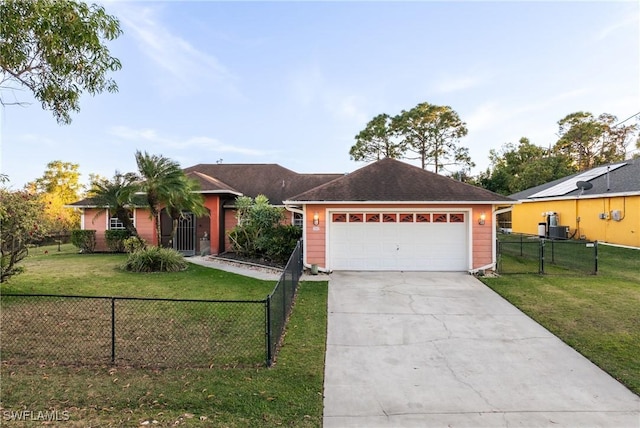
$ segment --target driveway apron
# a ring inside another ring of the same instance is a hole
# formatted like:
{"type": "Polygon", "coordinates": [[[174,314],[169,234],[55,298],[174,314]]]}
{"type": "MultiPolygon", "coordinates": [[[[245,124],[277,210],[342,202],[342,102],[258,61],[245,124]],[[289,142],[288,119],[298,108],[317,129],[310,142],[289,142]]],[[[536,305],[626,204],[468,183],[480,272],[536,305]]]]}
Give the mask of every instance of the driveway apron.
{"type": "Polygon", "coordinates": [[[461,273],[401,272],[333,272],[329,286],[327,347],[324,392],[324,427],[635,427],[640,427],[640,398],[480,282],[472,276],[461,273]]]}

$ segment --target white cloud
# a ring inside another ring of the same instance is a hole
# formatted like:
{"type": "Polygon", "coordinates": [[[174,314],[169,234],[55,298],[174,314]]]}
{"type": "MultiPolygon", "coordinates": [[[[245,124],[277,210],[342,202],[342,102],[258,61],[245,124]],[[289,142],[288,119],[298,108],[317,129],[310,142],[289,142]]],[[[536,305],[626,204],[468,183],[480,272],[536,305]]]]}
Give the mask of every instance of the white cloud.
{"type": "Polygon", "coordinates": [[[235,77],[216,57],[199,49],[178,35],[172,33],[162,22],[159,16],[159,9],[148,6],[139,6],[128,4],[114,3],[118,11],[118,16],[128,33],[132,34],[138,45],[141,52],[155,63],[166,75],[158,82],[164,91],[180,93],[201,91],[203,87],[212,86],[219,86],[234,93],[237,91],[234,85],[235,77]]]}
{"type": "Polygon", "coordinates": [[[448,93],[471,89],[480,85],[485,79],[478,75],[470,75],[468,76],[448,76],[436,82],[434,86],[434,91],[441,93],[448,93]]]}
{"type": "Polygon", "coordinates": [[[264,156],[270,153],[266,151],[236,146],[224,143],[214,138],[203,136],[195,136],[184,138],[161,136],[155,129],[135,129],[124,126],[118,126],[111,129],[110,133],[115,136],[130,141],[134,141],[142,143],[149,143],[166,148],[173,149],[179,149],[196,148],[218,153],[231,153],[249,156],[264,156]]]}
{"type": "MultiPolygon", "coordinates": [[[[479,106],[469,115],[466,121],[469,129],[475,131],[489,129],[501,126],[506,122],[523,115],[528,115],[534,117],[533,113],[546,112],[568,100],[582,96],[590,92],[585,87],[563,92],[545,99],[544,98],[536,102],[528,102],[515,105],[511,105],[516,101],[510,100],[492,101],[484,103],[479,106]]],[[[539,117],[540,113],[534,116],[539,117]]]]}
{"type": "Polygon", "coordinates": [[[596,33],[594,39],[600,41],[606,39],[610,35],[615,32],[628,26],[637,26],[640,18],[637,13],[631,13],[621,19],[606,26],[602,28],[596,33]]]}
{"type": "Polygon", "coordinates": [[[466,121],[468,129],[476,131],[490,128],[505,120],[505,111],[500,108],[495,102],[487,102],[476,108],[468,117],[466,121]]]}
{"type": "Polygon", "coordinates": [[[319,67],[315,65],[314,66],[306,67],[295,72],[290,77],[290,90],[294,101],[304,106],[308,106],[316,102],[322,95],[323,88],[326,84],[324,77],[319,67]]]}
{"type": "Polygon", "coordinates": [[[28,144],[34,144],[43,145],[49,148],[55,148],[59,146],[59,142],[55,140],[45,136],[31,133],[26,133],[18,136],[19,140],[28,144]]]}
{"type": "MultiPolygon", "coordinates": [[[[334,112],[340,117],[347,120],[352,120],[361,123],[366,123],[368,116],[360,106],[361,102],[359,97],[351,95],[352,96],[342,96],[335,100],[335,108],[334,112]]],[[[330,102],[328,107],[331,108],[334,102],[330,102]]]]}
{"type": "Polygon", "coordinates": [[[318,65],[313,65],[304,67],[292,73],[289,78],[290,91],[292,95],[292,102],[296,103],[306,108],[320,108],[324,111],[329,113],[335,118],[342,121],[353,122],[359,124],[366,123],[369,113],[362,107],[365,103],[364,98],[350,91],[345,91],[329,82],[318,65]]]}

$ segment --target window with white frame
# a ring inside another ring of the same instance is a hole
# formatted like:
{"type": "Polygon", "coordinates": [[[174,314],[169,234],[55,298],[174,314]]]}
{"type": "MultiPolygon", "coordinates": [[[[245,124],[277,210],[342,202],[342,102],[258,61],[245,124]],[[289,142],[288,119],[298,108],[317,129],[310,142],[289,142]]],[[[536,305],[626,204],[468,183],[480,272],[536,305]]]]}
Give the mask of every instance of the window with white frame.
{"type": "Polygon", "coordinates": [[[293,219],[292,224],[295,226],[302,228],[303,226],[303,214],[294,212],[293,215],[293,219]]]}
{"type": "MultiPolygon", "coordinates": [[[[115,217],[110,217],[109,220],[109,230],[124,230],[125,228],[124,224],[122,222],[119,218],[115,217]]],[[[129,217],[135,228],[135,217],[133,211],[129,212],[129,217]]]]}

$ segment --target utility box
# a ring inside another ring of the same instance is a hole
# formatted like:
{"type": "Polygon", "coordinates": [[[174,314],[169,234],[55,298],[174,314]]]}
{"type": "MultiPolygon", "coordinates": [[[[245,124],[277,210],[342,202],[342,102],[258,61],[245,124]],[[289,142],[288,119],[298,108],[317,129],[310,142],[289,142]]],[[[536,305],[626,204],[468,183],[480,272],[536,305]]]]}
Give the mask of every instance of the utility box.
{"type": "Polygon", "coordinates": [[[621,221],[622,219],[621,211],[619,210],[615,210],[611,211],[611,219],[615,221],[621,221]]]}
{"type": "Polygon", "coordinates": [[[546,224],[545,222],[541,222],[539,223],[538,224],[538,236],[543,238],[546,237],[546,224]]]}

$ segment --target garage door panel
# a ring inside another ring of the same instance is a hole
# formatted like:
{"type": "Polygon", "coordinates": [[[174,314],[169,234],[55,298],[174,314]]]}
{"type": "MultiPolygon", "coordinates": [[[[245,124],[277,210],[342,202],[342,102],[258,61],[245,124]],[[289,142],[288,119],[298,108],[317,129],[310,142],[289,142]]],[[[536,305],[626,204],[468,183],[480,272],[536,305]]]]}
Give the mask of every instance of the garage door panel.
{"type": "MultiPolygon", "coordinates": [[[[468,269],[468,224],[464,222],[460,223],[394,222],[381,222],[371,223],[363,222],[361,223],[331,223],[329,233],[329,257],[331,269],[374,270],[394,270],[459,271],[468,269]]],[[[466,221],[469,216],[464,216],[466,221]]]]}

